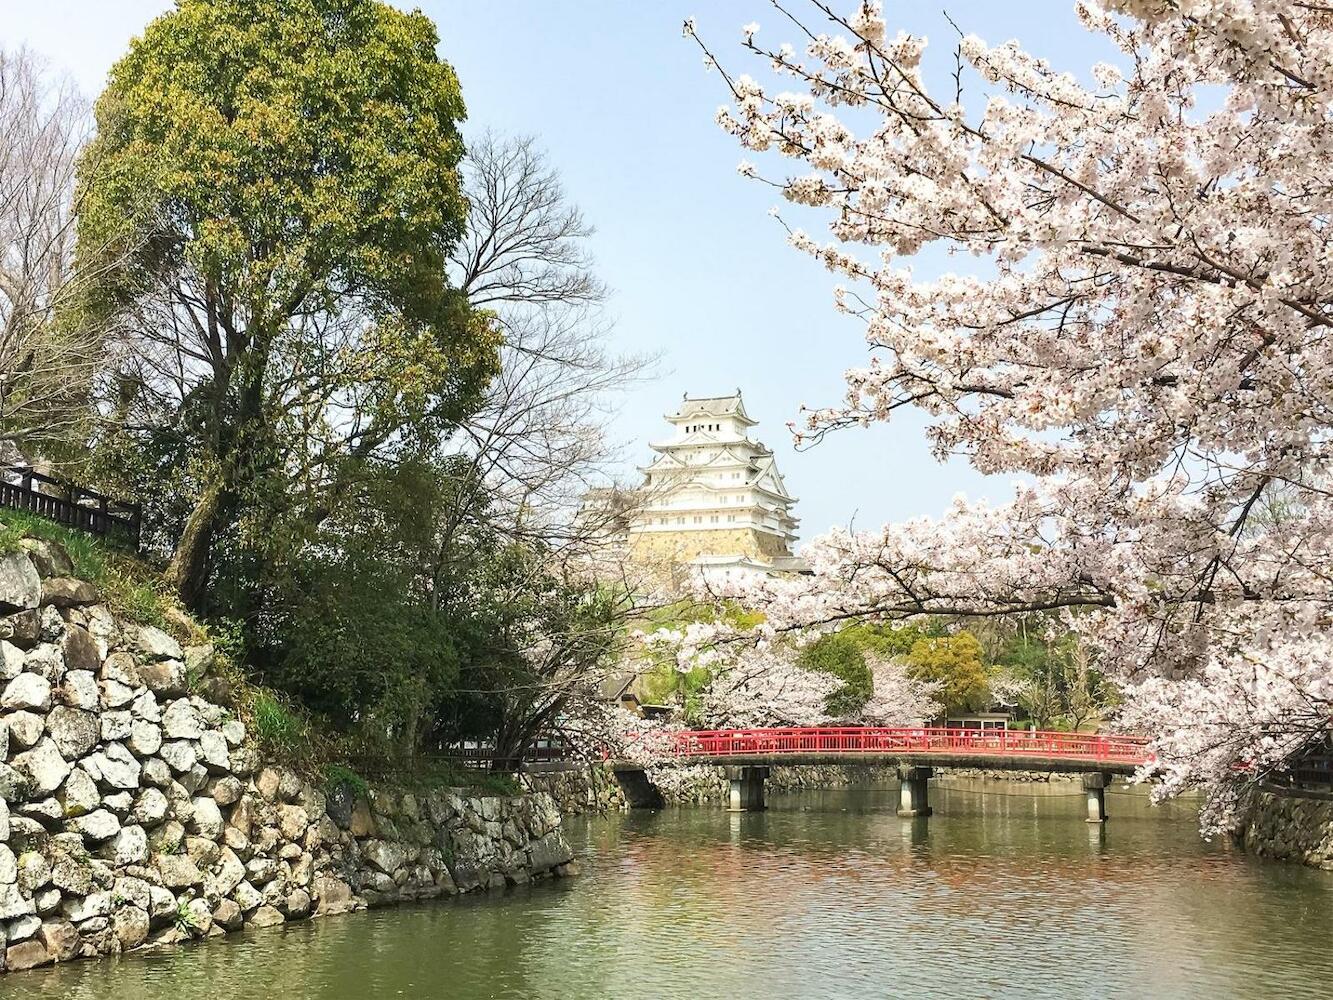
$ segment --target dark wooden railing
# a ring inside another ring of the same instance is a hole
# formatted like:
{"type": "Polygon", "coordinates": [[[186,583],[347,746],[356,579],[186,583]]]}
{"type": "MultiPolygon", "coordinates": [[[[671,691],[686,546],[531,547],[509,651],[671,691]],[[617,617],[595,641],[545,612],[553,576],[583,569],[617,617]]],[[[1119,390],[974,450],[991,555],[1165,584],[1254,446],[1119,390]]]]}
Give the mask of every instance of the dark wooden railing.
{"type": "Polygon", "coordinates": [[[487,770],[501,769],[506,770],[519,770],[523,765],[556,763],[571,759],[574,750],[567,744],[556,739],[538,738],[519,755],[507,756],[499,754],[493,747],[478,745],[466,745],[448,748],[428,756],[434,759],[454,762],[464,766],[487,770]]]}
{"type": "Polygon", "coordinates": [[[67,526],[101,536],[115,538],[138,548],[141,534],[141,510],[138,505],[128,504],[88,489],[72,485],[42,474],[27,466],[0,466],[0,506],[30,512],[67,526]]]}
{"type": "Polygon", "coordinates": [[[1311,746],[1303,753],[1292,759],[1287,769],[1286,777],[1289,784],[1302,787],[1310,787],[1327,790],[1333,787],[1333,736],[1329,736],[1311,746]]]}
{"type": "Polygon", "coordinates": [[[498,752],[494,747],[477,743],[465,743],[417,754],[410,758],[358,755],[347,758],[347,762],[356,770],[371,776],[395,776],[417,770],[427,774],[434,766],[443,765],[456,770],[483,772],[515,772],[527,769],[542,769],[546,766],[566,764],[578,758],[574,748],[558,737],[538,737],[519,755],[505,755],[498,752]]]}

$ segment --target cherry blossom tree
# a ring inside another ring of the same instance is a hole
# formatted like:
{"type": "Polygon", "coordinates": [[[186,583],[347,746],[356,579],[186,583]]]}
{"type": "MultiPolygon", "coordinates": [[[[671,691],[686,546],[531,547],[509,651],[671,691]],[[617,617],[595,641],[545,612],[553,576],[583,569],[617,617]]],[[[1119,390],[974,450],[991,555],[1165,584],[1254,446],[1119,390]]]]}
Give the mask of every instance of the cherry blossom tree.
{"type": "Polygon", "coordinates": [[[867,660],[871,670],[873,689],[872,696],[859,712],[857,721],[869,724],[892,726],[918,725],[939,715],[942,709],[938,699],[940,684],[920,681],[910,676],[903,662],[899,659],[868,656],[867,660]]]}
{"type": "Polygon", "coordinates": [[[1127,697],[1121,722],[1151,735],[1163,794],[1199,786],[1211,793],[1205,826],[1226,824],[1244,781],[1277,766],[1329,726],[1333,694],[1333,496],[1327,482],[1333,393],[1333,251],[1328,222],[1333,200],[1333,9],[1285,0],[1085,0],[1075,5],[1082,24],[1119,51],[1115,61],[1066,71],[1009,42],[995,45],[962,33],[947,58],[948,87],[927,85],[926,39],[889,31],[878,2],[802,4],[807,16],[772,3],[793,44],[765,45],[753,23],[741,38],[772,80],[720,71],[731,98],[717,120],[762,167],[743,161],[740,172],[775,187],[798,219],[819,218],[822,236],[784,220],[790,244],[838,275],[834,308],[863,323],[869,360],[849,373],[843,402],[805,412],[796,434],[807,443],[844,427],[889,420],[905,407],[924,412],[936,455],[965,455],[980,472],[1020,474],[1032,481],[1001,506],[959,502],[943,516],[855,534],[836,530],[806,549],[814,576],[761,582],[747,598],[764,608],[768,635],[861,618],[891,619],[924,614],[984,616],[1069,608],[1073,626],[1127,697]],[[929,248],[975,264],[928,281],[912,272],[911,258],[929,248]],[[1284,498],[1282,519],[1258,518],[1274,492],[1284,498]]]}
{"type": "Polygon", "coordinates": [[[741,662],[718,674],[703,700],[703,713],[710,728],[746,728],[826,725],[831,721],[825,705],[830,697],[842,684],[834,675],[799,667],[785,651],[762,650],[741,658],[741,662]]]}
{"type": "Polygon", "coordinates": [[[867,655],[873,685],[869,701],[853,710],[839,713],[830,710],[831,697],[844,685],[839,676],[801,664],[799,656],[803,644],[820,634],[813,628],[796,637],[773,642],[763,638],[751,643],[751,637],[774,634],[765,625],[751,631],[744,626],[720,621],[692,624],[681,630],[662,629],[642,637],[649,648],[673,653],[681,670],[705,666],[715,675],[703,697],[701,713],[704,728],[745,728],[830,725],[835,724],[918,725],[939,712],[938,685],[911,678],[901,659],[867,655]]]}
{"type": "Polygon", "coordinates": [[[559,733],[573,748],[577,756],[590,760],[613,758],[631,761],[644,766],[650,766],[674,757],[675,736],[685,729],[680,724],[666,720],[646,719],[617,705],[589,699],[578,703],[577,710],[560,719],[559,733]]]}

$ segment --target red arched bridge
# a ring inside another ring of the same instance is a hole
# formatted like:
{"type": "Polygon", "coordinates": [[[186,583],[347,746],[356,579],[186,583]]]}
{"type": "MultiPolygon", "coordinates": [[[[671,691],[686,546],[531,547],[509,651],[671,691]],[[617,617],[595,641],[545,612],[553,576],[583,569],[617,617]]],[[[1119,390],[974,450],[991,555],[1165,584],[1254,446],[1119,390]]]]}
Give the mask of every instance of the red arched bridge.
{"type": "Polygon", "coordinates": [[[681,732],[671,735],[664,756],[685,763],[787,765],[842,763],[855,764],[908,762],[925,765],[1047,771],[1107,771],[1129,775],[1150,759],[1143,738],[1098,734],[991,729],[900,727],[792,727],[681,732]]]}
{"type": "MultiPolygon", "coordinates": [[[[1152,759],[1144,739],[1132,736],[1016,730],[918,727],[791,727],[677,732],[654,738],[654,766],[701,764],[725,766],[731,783],[731,808],[741,810],[764,809],[764,780],[772,766],[845,764],[897,766],[902,786],[900,816],[929,816],[931,811],[927,799],[927,783],[936,766],[1033,771],[1082,773],[1088,795],[1089,821],[1105,820],[1104,790],[1115,774],[1130,775],[1152,759]]],[[[633,805],[661,804],[642,764],[623,760],[611,762],[633,805]]]]}

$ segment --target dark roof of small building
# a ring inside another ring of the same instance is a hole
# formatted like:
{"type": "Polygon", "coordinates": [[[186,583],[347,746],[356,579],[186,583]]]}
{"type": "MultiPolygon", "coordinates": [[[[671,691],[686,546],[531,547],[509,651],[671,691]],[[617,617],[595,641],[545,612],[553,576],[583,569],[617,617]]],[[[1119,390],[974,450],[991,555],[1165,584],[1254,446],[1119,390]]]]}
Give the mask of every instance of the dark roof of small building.
{"type": "Polygon", "coordinates": [[[631,673],[611,673],[599,684],[599,695],[602,701],[619,701],[626,693],[638,675],[631,673]]]}

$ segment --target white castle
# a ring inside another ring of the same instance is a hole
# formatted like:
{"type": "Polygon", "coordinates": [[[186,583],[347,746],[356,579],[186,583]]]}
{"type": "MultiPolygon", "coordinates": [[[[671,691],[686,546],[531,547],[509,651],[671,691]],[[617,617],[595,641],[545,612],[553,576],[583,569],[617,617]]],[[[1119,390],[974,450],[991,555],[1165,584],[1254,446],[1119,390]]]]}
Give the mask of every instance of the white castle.
{"type": "Polygon", "coordinates": [[[770,449],[748,435],[757,422],[746,413],[739,388],[733,396],[684,398],[677,411],[664,415],[675,431],[670,439],[649,445],[657,456],[641,471],[645,480],[626,522],[626,552],[633,562],[672,568],[674,576],[685,566],[712,578],[802,570],[802,563],[792,555],[798,521],[791,511],[797,500],[788,492],[770,449]]]}

